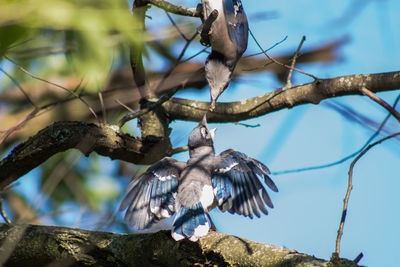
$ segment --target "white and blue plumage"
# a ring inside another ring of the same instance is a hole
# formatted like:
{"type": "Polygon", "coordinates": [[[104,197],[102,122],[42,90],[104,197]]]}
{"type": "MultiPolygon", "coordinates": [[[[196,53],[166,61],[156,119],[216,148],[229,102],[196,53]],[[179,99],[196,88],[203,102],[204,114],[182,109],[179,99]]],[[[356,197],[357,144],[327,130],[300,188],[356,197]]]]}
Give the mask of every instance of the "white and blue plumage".
{"type": "Polygon", "coordinates": [[[251,218],[255,216],[260,217],[261,213],[268,214],[267,207],[273,208],[272,202],[264,186],[263,181],[271,190],[278,192],[277,187],[268,175],[269,171],[265,165],[241,152],[229,149],[215,157],[213,142],[215,129],[209,130],[205,115],[203,119],[189,136],[189,144],[190,159],[185,163],[166,157],[150,166],[146,172],[131,182],[127,189],[127,193],[121,204],[120,210],[126,210],[125,220],[130,226],[134,226],[137,230],[145,229],[161,219],[169,217],[176,213],[175,219],[173,223],[172,236],[177,241],[187,238],[192,241],[196,241],[210,231],[211,223],[207,213],[216,206],[221,210],[246,216],[251,218]]]}
{"type": "Polygon", "coordinates": [[[248,22],[241,0],[202,0],[203,12],[203,22],[207,19],[214,10],[218,10],[218,15],[215,21],[212,23],[209,35],[210,43],[212,50],[206,61],[205,66],[206,78],[209,84],[210,89],[211,101],[210,110],[214,110],[216,102],[221,93],[227,88],[232,78],[232,75],[237,63],[247,48],[248,40],[248,22]]]}

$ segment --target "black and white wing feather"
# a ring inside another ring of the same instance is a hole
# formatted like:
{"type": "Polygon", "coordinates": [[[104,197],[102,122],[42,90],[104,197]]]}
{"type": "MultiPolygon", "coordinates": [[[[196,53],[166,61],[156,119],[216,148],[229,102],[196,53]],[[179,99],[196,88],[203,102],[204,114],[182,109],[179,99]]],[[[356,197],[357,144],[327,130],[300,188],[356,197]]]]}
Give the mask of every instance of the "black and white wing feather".
{"type": "Polygon", "coordinates": [[[130,183],[127,188],[127,193],[121,204],[120,209],[121,211],[127,209],[124,219],[130,226],[134,226],[138,230],[145,229],[161,219],[169,217],[175,212],[175,198],[178,186],[178,179],[182,170],[187,164],[168,157],[166,157],[155,163],[148,168],[147,171],[130,183]]]}
{"type": "Polygon", "coordinates": [[[247,47],[248,39],[248,23],[246,15],[244,9],[240,0],[224,0],[224,13],[227,25],[229,36],[233,42],[237,45],[238,53],[243,54],[247,47]]]}
{"type": "Polygon", "coordinates": [[[260,179],[264,180],[265,184],[273,191],[278,192],[277,187],[268,175],[270,171],[265,165],[257,160],[247,156],[246,154],[230,149],[221,153],[217,158],[217,165],[212,178],[212,184],[219,208],[223,211],[227,210],[231,213],[235,213],[243,215],[247,217],[253,218],[253,214],[260,218],[260,211],[265,214],[269,214],[266,206],[273,208],[272,202],[267,192],[260,179]]]}

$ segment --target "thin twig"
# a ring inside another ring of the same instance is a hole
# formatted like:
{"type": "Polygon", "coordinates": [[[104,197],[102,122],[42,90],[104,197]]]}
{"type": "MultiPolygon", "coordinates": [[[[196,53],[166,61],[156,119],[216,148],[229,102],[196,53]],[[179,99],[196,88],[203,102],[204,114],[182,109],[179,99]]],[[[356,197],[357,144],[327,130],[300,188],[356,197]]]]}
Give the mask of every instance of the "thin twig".
{"type": "MultiPolygon", "coordinates": [[[[168,92],[164,95],[159,98],[158,101],[151,103],[145,108],[141,109],[140,111],[136,111],[132,113],[125,115],[118,123],[119,127],[121,127],[127,122],[138,117],[143,115],[157,107],[161,105],[167,101],[178,91],[179,87],[178,85],[177,87],[173,88],[168,92]]],[[[163,77],[158,85],[155,89],[154,91],[156,92],[161,88],[165,81],[171,74],[175,69],[181,62],[181,60],[190,44],[195,38],[198,34],[197,31],[186,43],[180,54],[177,58],[175,63],[163,76],[163,77]]]]}
{"type": "Polygon", "coordinates": [[[102,120],[104,124],[106,121],[106,111],[104,103],[103,96],[101,91],[99,91],[98,94],[100,101],[102,112],[103,119],[102,120]]]}
{"type": "Polygon", "coordinates": [[[29,96],[17,81],[9,74],[2,68],[0,66],[0,71],[6,75],[17,87],[24,95],[28,101],[34,108],[38,108],[38,107],[32,100],[29,96]]]}
{"type": "Polygon", "coordinates": [[[183,146],[181,147],[180,147],[172,149],[172,155],[179,153],[184,152],[189,150],[189,147],[187,146],[183,146]]]}
{"type": "Polygon", "coordinates": [[[0,213],[2,217],[6,223],[10,224],[12,223],[11,221],[8,217],[5,211],[4,212],[3,203],[3,199],[4,198],[0,197],[0,213]]]}
{"type": "Polygon", "coordinates": [[[254,125],[244,123],[238,122],[234,122],[235,125],[238,125],[243,126],[247,128],[256,128],[261,126],[259,123],[254,125]]]}
{"type": "Polygon", "coordinates": [[[282,43],[287,40],[288,36],[286,36],[280,41],[275,43],[274,45],[267,49],[262,51],[262,52],[255,53],[241,57],[244,58],[251,57],[259,55],[264,54],[264,52],[267,52],[271,50],[282,43]]]}
{"type": "Polygon", "coordinates": [[[197,9],[195,8],[187,8],[182,6],[178,6],[170,3],[164,0],[136,0],[136,1],[141,3],[142,4],[151,4],[156,6],[164,10],[178,15],[194,17],[199,17],[200,15],[197,9]]]}
{"type": "Polygon", "coordinates": [[[20,122],[16,125],[6,131],[2,137],[0,139],[0,146],[11,134],[20,129],[30,120],[35,117],[40,110],[39,108],[36,108],[31,112],[20,122]]]}
{"type": "MultiPolygon", "coordinates": [[[[365,149],[372,140],[377,136],[378,136],[381,131],[390,117],[391,117],[391,114],[388,114],[382,122],[376,131],[365,143],[360,149],[353,153],[341,159],[331,163],[315,166],[308,167],[289,170],[279,171],[275,172],[271,172],[272,175],[279,175],[291,173],[295,173],[308,171],[326,168],[334,166],[342,163],[352,158],[358,154],[364,149],[365,149]]],[[[396,99],[392,107],[396,107],[396,106],[400,100],[400,94],[399,94],[396,99]]]]}
{"type": "Polygon", "coordinates": [[[367,96],[374,101],[383,107],[387,110],[400,122],[400,114],[391,106],[382,99],[375,94],[371,91],[365,87],[362,87],[361,90],[362,93],[367,96]]]}
{"type": "Polygon", "coordinates": [[[182,63],[186,62],[192,59],[205,52],[208,53],[210,52],[206,51],[208,48],[209,47],[206,47],[204,48],[198,52],[188,58],[184,60],[182,60],[182,63]]]}
{"type": "Polygon", "coordinates": [[[365,255],[361,252],[353,261],[354,263],[358,264],[363,257],[365,255]]]}
{"type": "Polygon", "coordinates": [[[295,66],[298,55],[301,48],[303,44],[306,39],[305,35],[304,37],[303,35],[302,38],[298,47],[292,59],[291,65],[290,68],[287,79],[285,87],[288,88],[290,88],[292,85],[291,81],[293,70],[295,66]]]}
{"type": "Polygon", "coordinates": [[[185,41],[188,41],[188,39],[185,35],[180,29],[178,25],[176,23],[172,17],[169,13],[168,11],[164,10],[164,11],[166,14],[171,23],[176,29],[181,36],[185,41]]]}
{"type": "Polygon", "coordinates": [[[344,223],[345,223],[347,212],[349,199],[352,188],[353,171],[354,167],[358,160],[372,148],[377,145],[383,142],[396,136],[400,135],[400,132],[393,134],[379,140],[371,144],[360,153],[352,162],[349,169],[349,174],[347,191],[344,199],[344,203],[339,227],[336,242],[336,246],[335,251],[333,254],[333,258],[339,258],[340,252],[340,244],[341,238],[343,234],[344,223]]]}
{"type": "Polygon", "coordinates": [[[120,120],[118,124],[120,128],[127,122],[143,115],[147,113],[157,107],[161,105],[167,101],[178,91],[179,87],[180,86],[178,86],[170,90],[169,90],[169,91],[158,99],[158,101],[154,102],[149,102],[149,103],[147,107],[133,112],[126,115],[120,120]]]}
{"type": "Polygon", "coordinates": [[[118,99],[115,99],[114,101],[119,104],[130,112],[132,113],[139,112],[132,109],[128,106],[123,103],[118,99]]]}
{"type": "MultiPolygon", "coordinates": [[[[274,63],[287,68],[290,69],[290,66],[287,65],[282,63],[271,57],[266,53],[260,44],[255,37],[251,30],[249,28],[249,32],[256,44],[266,57],[270,60],[274,62],[274,63]]],[[[308,76],[314,79],[315,80],[320,80],[317,77],[309,73],[303,71],[297,68],[294,68],[292,69],[298,72],[308,76]]]]}
{"type": "Polygon", "coordinates": [[[24,68],[13,60],[6,56],[4,56],[4,57],[15,65],[23,72],[33,78],[52,85],[62,89],[66,91],[74,96],[80,100],[87,106],[90,111],[94,116],[97,121],[99,121],[97,116],[95,112],[90,106],[81,96],[77,94],[73,91],[67,88],[57,84],[44,79],[33,74],[24,68]]]}
{"type": "Polygon", "coordinates": [[[193,36],[189,39],[187,41],[184,47],[179,55],[176,60],[174,65],[171,67],[169,69],[163,76],[163,77],[158,85],[155,89],[154,91],[156,92],[161,88],[165,81],[171,74],[175,69],[181,62],[182,58],[183,58],[184,54],[192,41],[195,39],[198,34],[196,31],[193,36]]]}

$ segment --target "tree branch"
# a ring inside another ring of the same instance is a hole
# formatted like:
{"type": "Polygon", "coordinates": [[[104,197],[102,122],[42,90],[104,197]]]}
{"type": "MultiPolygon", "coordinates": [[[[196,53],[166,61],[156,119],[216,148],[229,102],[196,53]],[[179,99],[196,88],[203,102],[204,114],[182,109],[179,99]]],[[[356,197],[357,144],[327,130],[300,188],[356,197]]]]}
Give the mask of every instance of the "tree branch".
{"type": "Polygon", "coordinates": [[[160,8],[168,12],[173,13],[178,15],[194,17],[199,17],[200,15],[199,11],[195,8],[187,8],[183,6],[179,6],[175,5],[163,0],[136,0],[137,4],[141,5],[142,6],[147,4],[151,4],[160,8]]]}
{"type": "Polygon", "coordinates": [[[394,107],[391,106],[382,99],[366,88],[364,86],[362,89],[361,87],[361,92],[366,96],[367,96],[374,101],[383,107],[398,120],[399,123],[400,121],[400,113],[395,110],[394,107]]]}
{"type": "MultiPolygon", "coordinates": [[[[395,72],[370,74],[361,74],[345,76],[327,79],[320,79],[311,83],[295,86],[287,90],[279,89],[263,95],[235,102],[225,103],[217,103],[215,111],[206,115],[209,122],[236,122],[257,117],[286,108],[290,108],[304,104],[317,104],[323,100],[335,97],[349,95],[361,95],[361,88],[366,87],[373,92],[379,92],[400,89],[400,71],[395,72]]],[[[191,121],[199,121],[207,110],[209,103],[205,102],[176,98],[172,98],[171,100],[163,104],[163,106],[171,119],[175,119],[191,121]]]]}
{"type": "MultiPolygon", "coordinates": [[[[9,184],[39,165],[55,154],[73,148],[77,148],[87,155],[94,151],[101,155],[107,156],[113,159],[118,159],[137,164],[151,164],[165,156],[173,154],[169,138],[157,138],[149,135],[146,142],[120,132],[118,126],[101,126],[80,122],[58,122],[45,128],[18,146],[4,159],[0,163],[0,189],[9,184]]],[[[400,88],[400,72],[374,74],[345,76],[321,80],[308,84],[296,86],[288,90],[279,90],[257,97],[230,103],[217,103],[215,112],[209,113],[207,118],[211,122],[235,122],[260,116],[285,108],[289,108],[303,104],[312,103],[316,104],[325,99],[343,95],[362,94],[360,88],[367,87],[374,92],[392,90],[400,88]]],[[[208,109],[208,102],[204,102],[173,98],[161,105],[169,120],[177,119],[193,121],[199,121],[208,109]]]]}
{"type": "MultiPolygon", "coordinates": [[[[211,232],[196,243],[188,241],[177,242],[172,239],[169,231],[162,231],[152,234],[120,234],[50,226],[16,225],[0,224],[0,242],[2,246],[0,252],[0,259],[7,266],[112,266],[242,266],[331,266],[329,262],[292,250],[267,244],[263,244],[216,232],[211,232]]],[[[339,266],[357,266],[354,262],[342,259],[339,266]]]]}
{"type": "Polygon", "coordinates": [[[335,246],[335,251],[332,255],[331,261],[335,262],[339,257],[340,253],[340,244],[343,233],[344,224],[346,220],[349,199],[353,186],[352,179],[353,181],[353,170],[356,163],[373,147],[383,142],[399,135],[400,135],[400,133],[395,133],[393,134],[385,137],[371,144],[360,153],[352,162],[349,169],[348,176],[348,185],[345,197],[343,203],[343,209],[338,231],[337,232],[337,236],[335,246]]]}
{"type": "Polygon", "coordinates": [[[57,122],[38,132],[38,133],[19,145],[5,158],[0,163],[0,190],[20,177],[41,164],[54,155],[72,148],[78,149],[87,156],[93,151],[101,155],[138,164],[150,164],[173,152],[168,147],[168,143],[161,140],[153,144],[149,143],[143,144],[139,138],[135,138],[127,134],[121,133],[117,126],[106,125],[100,126],[95,124],[80,122],[57,122]]]}

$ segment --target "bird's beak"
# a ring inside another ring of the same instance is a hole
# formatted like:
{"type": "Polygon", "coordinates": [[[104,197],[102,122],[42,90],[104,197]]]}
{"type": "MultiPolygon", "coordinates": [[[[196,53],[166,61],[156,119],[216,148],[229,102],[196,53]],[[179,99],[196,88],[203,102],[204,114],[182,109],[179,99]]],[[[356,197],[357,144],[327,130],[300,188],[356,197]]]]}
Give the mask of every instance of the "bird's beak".
{"type": "Polygon", "coordinates": [[[207,120],[206,115],[205,113],[200,123],[200,125],[206,126],[207,128],[207,120]]]}
{"type": "Polygon", "coordinates": [[[209,130],[210,135],[212,140],[214,140],[215,130],[216,132],[217,128],[212,128],[214,129],[209,130]]]}

